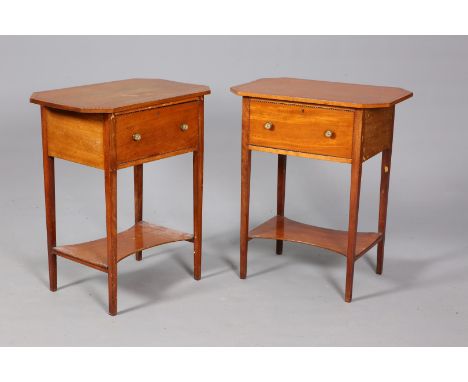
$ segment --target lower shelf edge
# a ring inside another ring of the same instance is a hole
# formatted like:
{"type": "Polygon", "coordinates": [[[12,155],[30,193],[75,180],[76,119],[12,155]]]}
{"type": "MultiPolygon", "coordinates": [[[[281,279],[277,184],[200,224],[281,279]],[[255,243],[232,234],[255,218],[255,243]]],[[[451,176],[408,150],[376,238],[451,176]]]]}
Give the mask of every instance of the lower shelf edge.
{"type": "MultiPolygon", "coordinates": [[[[144,221],[142,221],[125,231],[118,233],[117,238],[117,262],[139,251],[163,244],[180,241],[193,241],[193,235],[168,228],[151,224],[144,221]]],[[[107,260],[107,238],[100,239],[83,243],[54,247],[53,252],[57,255],[89,266],[102,271],[107,272],[108,265],[107,260]]]]}
{"type": "MultiPolygon", "coordinates": [[[[346,257],[348,238],[348,232],[344,231],[318,227],[302,223],[280,216],[275,216],[249,232],[249,239],[257,238],[281,240],[301,243],[310,245],[333,251],[346,257]]],[[[363,255],[382,239],[382,234],[373,232],[358,232],[357,234],[355,258],[357,259],[363,255]]]]}

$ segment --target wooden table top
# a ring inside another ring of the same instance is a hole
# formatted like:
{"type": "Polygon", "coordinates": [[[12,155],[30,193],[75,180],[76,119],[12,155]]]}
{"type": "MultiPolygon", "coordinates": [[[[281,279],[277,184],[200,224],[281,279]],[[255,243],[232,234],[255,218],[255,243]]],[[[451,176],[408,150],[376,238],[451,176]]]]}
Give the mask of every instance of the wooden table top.
{"type": "Polygon", "coordinates": [[[406,99],[412,97],[413,93],[401,88],[366,85],[321,81],[290,78],[263,78],[252,82],[232,87],[231,91],[237,95],[249,97],[280,100],[292,102],[299,102],[323,105],[357,108],[379,108],[390,107],[406,99]]]}
{"type": "Polygon", "coordinates": [[[177,82],[160,79],[130,79],[124,80],[66,88],[32,93],[30,102],[53,108],[83,113],[110,113],[126,111],[181,100],[187,98],[211,94],[208,86],[177,82]]]}

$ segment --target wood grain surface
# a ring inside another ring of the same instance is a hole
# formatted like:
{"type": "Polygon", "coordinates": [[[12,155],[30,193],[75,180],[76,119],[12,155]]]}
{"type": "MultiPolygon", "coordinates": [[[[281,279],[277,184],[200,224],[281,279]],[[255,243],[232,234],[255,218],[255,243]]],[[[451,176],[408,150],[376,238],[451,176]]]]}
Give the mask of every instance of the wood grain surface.
{"type": "Polygon", "coordinates": [[[240,265],[239,274],[241,279],[245,279],[247,274],[248,237],[249,225],[250,188],[251,174],[251,151],[248,144],[248,137],[250,126],[250,99],[243,96],[242,103],[242,127],[241,150],[241,198],[240,221],[240,265]]]}
{"type": "Polygon", "coordinates": [[[122,114],[116,116],[116,147],[117,163],[119,167],[123,164],[137,160],[146,158],[150,161],[152,157],[162,154],[180,150],[192,151],[196,149],[198,145],[199,125],[198,127],[199,109],[199,101],[196,101],[131,113],[122,114]],[[183,124],[187,124],[188,128],[185,132],[179,127],[183,124]],[[134,134],[139,134],[141,139],[137,141],[133,139],[134,134]]]}
{"type": "MultiPolygon", "coordinates": [[[[348,232],[344,231],[318,227],[298,222],[282,216],[275,216],[249,232],[249,238],[253,238],[274,239],[301,243],[310,245],[333,251],[344,256],[347,254],[348,236],[348,232]]],[[[356,256],[354,257],[358,258],[379,242],[381,235],[373,232],[357,233],[356,256]]]]}
{"type": "Polygon", "coordinates": [[[43,152],[43,166],[44,184],[45,206],[47,241],[49,276],[49,287],[52,292],[57,291],[57,259],[53,249],[56,244],[56,214],[55,191],[55,168],[54,157],[49,156],[48,147],[48,121],[46,108],[41,107],[42,142],[43,152]]]}
{"type": "Polygon", "coordinates": [[[401,88],[344,83],[301,79],[293,78],[263,78],[255,81],[240,85],[231,87],[231,91],[240,96],[309,103],[342,107],[361,108],[379,108],[392,106],[408,98],[412,97],[413,93],[401,88]]]}
{"type": "Polygon", "coordinates": [[[138,109],[173,101],[210,94],[210,88],[203,85],[191,84],[160,79],[130,79],[124,80],[59,89],[32,93],[30,102],[53,108],[84,113],[112,113],[138,109]]]}
{"type": "MultiPolygon", "coordinates": [[[[162,244],[179,241],[187,241],[192,240],[193,235],[175,230],[151,224],[145,221],[141,221],[129,229],[117,234],[117,261],[120,261],[130,255],[142,250],[150,248],[162,244]]],[[[68,258],[93,267],[103,271],[107,271],[107,247],[106,238],[78,244],[60,246],[53,249],[55,254],[68,258]]]]}
{"type": "Polygon", "coordinates": [[[269,102],[252,99],[250,103],[250,120],[249,143],[256,146],[261,146],[342,158],[351,158],[354,110],[342,110],[325,107],[312,107],[304,105],[276,102],[269,102]],[[269,130],[264,127],[267,121],[273,125],[269,130]],[[332,133],[331,137],[324,136],[328,130],[332,133]]]}
{"type": "Polygon", "coordinates": [[[393,136],[394,114],[394,107],[379,109],[371,109],[365,110],[363,117],[363,151],[362,153],[364,161],[369,159],[379,153],[390,148],[392,144],[393,136]]]}
{"type": "Polygon", "coordinates": [[[43,108],[47,125],[47,135],[48,155],[54,157],[97,168],[104,169],[104,154],[103,137],[104,119],[102,114],[83,114],[52,109],[44,107],[43,108]]]}

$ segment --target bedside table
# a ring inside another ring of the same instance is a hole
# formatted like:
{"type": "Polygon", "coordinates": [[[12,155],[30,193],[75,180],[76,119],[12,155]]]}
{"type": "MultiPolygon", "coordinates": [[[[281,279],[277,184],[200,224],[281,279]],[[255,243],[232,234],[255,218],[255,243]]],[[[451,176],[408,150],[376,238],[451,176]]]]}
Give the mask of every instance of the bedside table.
{"type": "Polygon", "coordinates": [[[42,136],[50,291],[57,291],[57,266],[56,255],[108,273],[109,314],[117,315],[117,263],[131,254],[136,254],[136,260],[142,260],[142,250],[162,244],[179,241],[191,241],[194,246],[194,279],[199,280],[201,275],[202,206],[203,168],[204,95],[211,94],[207,86],[189,84],[157,79],[131,79],[34,93],[29,101],[41,105],[42,136]],[[71,245],[56,246],[54,157],[104,170],[105,183],[106,224],[107,238],[71,245]],[[193,152],[194,234],[188,234],[142,221],[143,197],[143,163],[190,152],[193,152]],[[134,169],[134,187],[135,225],[124,232],[117,233],[117,170],[132,166],[134,169]]]}
{"type": "Polygon", "coordinates": [[[284,240],[312,245],[333,251],[346,257],[347,261],[345,301],[350,302],[352,297],[354,262],[377,244],[377,273],[382,274],[391,158],[395,104],[411,97],[413,93],[399,88],[350,84],[287,78],[266,78],[230,88],[233,93],[243,97],[242,116],[241,211],[240,244],[240,278],[247,278],[247,249],[249,240],[255,238],[276,239],[276,254],[281,255],[284,240]],[[341,231],[317,227],[297,222],[284,217],[286,170],[287,155],[303,157],[351,164],[351,181],[348,231],[341,231]],[[249,200],[252,150],[278,154],[277,215],[249,232],[249,200]],[[379,217],[377,232],[362,233],[357,231],[362,162],[382,152],[379,217]]]}

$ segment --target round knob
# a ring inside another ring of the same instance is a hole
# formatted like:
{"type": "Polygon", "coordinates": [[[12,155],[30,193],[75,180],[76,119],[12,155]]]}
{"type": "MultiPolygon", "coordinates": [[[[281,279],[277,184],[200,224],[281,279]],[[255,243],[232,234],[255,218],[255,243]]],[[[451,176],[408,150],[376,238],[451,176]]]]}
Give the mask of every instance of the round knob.
{"type": "Polygon", "coordinates": [[[180,129],[183,131],[187,131],[189,127],[189,125],[185,123],[184,123],[180,125],[180,129]]]}
{"type": "Polygon", "coordinates": [[[135,133],[134,135],[133,133],[132,139],[135,141],[140,141],[141,139],[141,135],[139,133],[135,133]]]}
{"type": "Polygon", "coordinates": [[[271,122],[266,122],[264,125],[264,127],[265,129],[270,130],[273,128],[273,123],[271,122]]]}
{"type": "Polygon", "coordinates": [[[330,138],[333,136],[333,131],[330,130],[326,130],[324,133],[324,135],[325,137],[330,138]]]}

